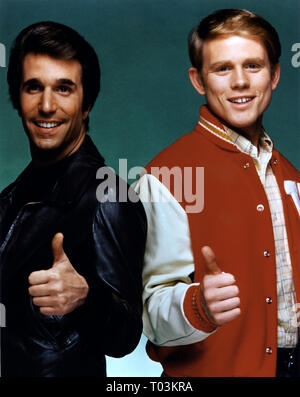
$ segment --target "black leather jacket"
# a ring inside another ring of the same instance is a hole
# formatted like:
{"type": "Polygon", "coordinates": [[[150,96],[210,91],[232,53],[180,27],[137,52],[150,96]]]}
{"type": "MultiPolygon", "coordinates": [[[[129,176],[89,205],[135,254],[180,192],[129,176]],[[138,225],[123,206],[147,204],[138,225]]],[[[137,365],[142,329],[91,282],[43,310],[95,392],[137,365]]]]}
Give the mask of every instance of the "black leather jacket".
{"type": "MultiPolygon", "coordinates": [[[[15,192],[18,186],[26,176],[28,167],[15,182],[6,188],[0,195],[0,247],[1,301],[6,307],[6,327],[1,329],[1,368],[2,376],[72,377],[85,376],[106,376],[105,355],[120,357],[131,352],[138,344],[142,330],[141,274],[146,236],[146,218],[141,202],[99,202],[96,197],[96,190],[101,182],[96,176],[96,170],[104,166],[104,162],[88,135],[81,147],[72,157],[64,171],[58,179],[50,195],[42,202],[28,203],[19,211],[8,231],[1,229],[7,211],[13,205],[15,192]],[[38,307],[34,305],[28,291],[28,277],[31,272],[52,267],[53,263],[51,241],[56,232],[64,233],[64,249],[73,266],[88,282],[90,288],[85,304],[64,316],[46,316],[41,314],[38,307]]],[[[110,187],[106,193],[114,195],[119,188],[117,183],[115,187],[110,187]]]]}

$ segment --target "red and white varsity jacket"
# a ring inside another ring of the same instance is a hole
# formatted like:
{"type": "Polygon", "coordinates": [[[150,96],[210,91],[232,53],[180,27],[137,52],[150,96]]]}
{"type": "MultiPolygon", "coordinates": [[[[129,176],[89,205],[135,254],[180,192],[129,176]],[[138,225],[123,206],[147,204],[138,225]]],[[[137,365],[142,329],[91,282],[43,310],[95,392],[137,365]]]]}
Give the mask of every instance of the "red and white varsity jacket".
{"type": "MultiPolygon", "coordinates": [[[[147,351],[152,359],[161,363],[167,376],[275,376],[276,368],[277,324],[275,249],[271,216],[267,198],[251,157],[243,153],[227,138],[222,124],[203,106],[200,111],[201,121],[192,132],[184,136],[159,154],[147,167],[148,174],[141,177],[136,187],[145,207],[149,225],[144,274],[144,331],[149,340],[147,351]],[[205,245],[210,246],[216,254],[217,262],[224,272],[233,274],[240,291],[241,315],[236,319],[216,329],[207,321],[201,307],[199,295],[200,284],[204,275],[204,262],[200,249],[205,245]],[[203,205],[197,211],[191,210],[190,193],[187,198],[184,192],[185,186],[199,186],[201,176],[202,182],[203,205]],[[163,167],[174,171],[167,184],[164,180],[163,167]],[[193,295],[198,309],[205,321],[200,320],[192,304],[193,295]],[[159,235],[164,235],[164,245],[160,243],[159,235]],[[181,189],[176,183],[181,174],[181,189]],[[185,174],[186,169],[194,171],[185,174]]],[[[281,192],[290,251],[297,302],[300,298],[300,173],[277,151],[273,150],[271,165],[281,192]]]]}

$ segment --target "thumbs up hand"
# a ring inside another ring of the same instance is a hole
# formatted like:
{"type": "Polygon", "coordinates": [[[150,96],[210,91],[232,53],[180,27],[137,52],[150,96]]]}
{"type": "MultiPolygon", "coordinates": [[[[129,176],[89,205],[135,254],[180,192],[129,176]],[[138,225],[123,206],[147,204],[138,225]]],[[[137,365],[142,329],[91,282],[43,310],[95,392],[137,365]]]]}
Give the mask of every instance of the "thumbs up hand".
{"type": "Polygon", "coordinates": [[[54,259],[52,269],[36,271],[30,274],[28,280],[30,285],[29,289],[29,293],[33,298],[33,303],[40,307],[40,312],[45,315],[64,315],[71,312],[76,308],[83,304],[88,293],[89,287],[86,281],[73,267],[63,249],[63,239],[64,237],[62,233],[57,233],[52,240],[52,250],[54,259]]]}
{"type": "Polygon", "coordinates": [[[238,296],[239,290],[235,283],[235,277],[231,274],[222,272],[218,266],[215,255],[210,247],[204,247],[201,249],[205,262],[205,266],[206,274],[203,279],[201,287],[201,299],[203,308],[210,321],[219,326],[233,320],[240,315],[240,300],[238,296]]]}

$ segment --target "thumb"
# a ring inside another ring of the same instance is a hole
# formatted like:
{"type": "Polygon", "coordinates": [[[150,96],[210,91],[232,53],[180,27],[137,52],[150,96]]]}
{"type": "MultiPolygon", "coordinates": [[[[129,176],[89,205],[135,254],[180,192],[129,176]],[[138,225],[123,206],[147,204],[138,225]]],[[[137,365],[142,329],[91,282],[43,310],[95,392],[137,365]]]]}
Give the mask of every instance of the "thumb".
{"type": "Polygon", "coordinates": [[[52,249],[54,261],[54,264],[63,260],[66,258],[66,255],[63,248],[63,243],[64,235],[61,233],[56,233],[52,240],[52,249]]]}
{"type": "Polygon", "coordinates": [[[206,274],[210,275],[214,275],[222,273],[221,269],[218,266],[216,262],[216,258],[214,253],[212,249],[210,247],[206,246],[204,247],[202,247],[201,251],[205,261],[205,268],[206,274]]]}

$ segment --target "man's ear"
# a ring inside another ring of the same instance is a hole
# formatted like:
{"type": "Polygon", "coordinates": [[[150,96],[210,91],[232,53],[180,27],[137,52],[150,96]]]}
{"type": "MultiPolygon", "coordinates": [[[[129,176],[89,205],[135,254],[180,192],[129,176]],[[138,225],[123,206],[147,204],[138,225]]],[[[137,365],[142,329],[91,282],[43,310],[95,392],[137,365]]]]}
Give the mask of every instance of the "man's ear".
{"type": "Polygon", "coordinates": [[[87,120],[85,119],[87,118],[91,108],[91,106],[89,106],[88,109],[84,110],[83,113],[83,120],[87,120]]]}
{"type": "Polygon", "coordinates": [[[274,67],[273,65],[272,76],[272,90],[275,90],[278,84],[280,77],[280,65],[278,62],[274,67]]]}
{"type": "Polygon", "coordinates": [[[205,95],[206,93],[204,85],[201,77],[199,72],[197,68],[193,67],[192,67],[188,70],[189,76],[189,80],[190,78],[191,83],[197,92],[201,95],[205,95]]]}

